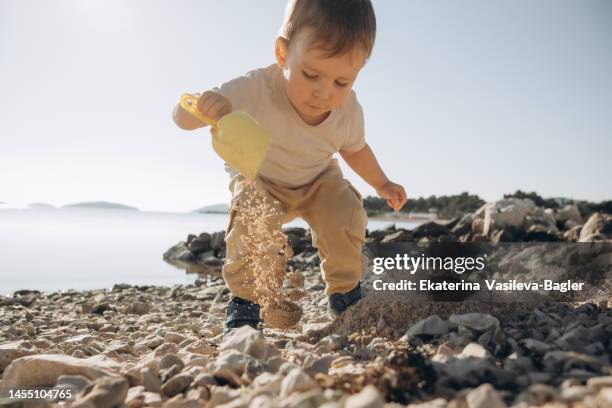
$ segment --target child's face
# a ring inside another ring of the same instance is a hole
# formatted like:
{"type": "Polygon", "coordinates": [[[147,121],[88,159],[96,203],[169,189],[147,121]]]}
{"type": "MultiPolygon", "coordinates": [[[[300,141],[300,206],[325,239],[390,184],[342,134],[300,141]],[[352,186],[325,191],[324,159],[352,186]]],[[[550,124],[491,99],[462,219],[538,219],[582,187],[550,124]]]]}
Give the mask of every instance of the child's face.
{"type": "Polygon", "coordinates": [[[329,112],[343,103],[366,60],[366,52],[359,47],[355,48],[343,55],[328,57],[323,49],[311,48],[311,31],[306,29],[295,37],[289,50],[284,39],[278,38],[276,44],[276,53],[278,64],[284,70],[285,86],[289,100],[299,115],[307,124],[316,125],[320,123],[328,116],[329,112]]]}

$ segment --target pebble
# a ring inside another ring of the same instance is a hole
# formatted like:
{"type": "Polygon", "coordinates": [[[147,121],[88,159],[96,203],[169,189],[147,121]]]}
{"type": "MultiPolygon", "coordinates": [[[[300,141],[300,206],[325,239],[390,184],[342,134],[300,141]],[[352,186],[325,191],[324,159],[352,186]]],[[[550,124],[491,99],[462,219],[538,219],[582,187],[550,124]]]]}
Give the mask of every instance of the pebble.
{"type": "Polygon", "coordinates": [[[477,343],[468,343],[462,351],[457,357],[464,358],[469,357],[482,358],[486,358],[491,357],[490,353],[481,345],[477,343]]]}
{"type": "Polygon", "coordinates": [[[449,321],[456,324],[464,327],[470,329],[480,332],[484,332],[495,329],[500,326],[498,319],[488,314],[480,313],[466,313],[468,314],[450,315],[449,321]]]}
{"type": "Polygon", "coordinates": [[[161,388],[162,383],[159,377],[154,373],[152,369],[148,367],[143,367],[140,372],[140,379],[141,383],[145,388],[146,391],[153,392],[158,392],[161,388]]]}
{"type": "Polygon", "coordinates": [[[264,358],[266,351],[264,338],[262,332],[246,325],[231,331],[219,347],[219,351],[232,350],[236,350],[246,354],[248,354],[256,358],[264,358]]]}
{"type": "Polygon", "coordinates": [[[180,373],[171,378],[167,382],[163,384],[160,390],[163,395],[170,397],[182,392],[191,384],[192,378],[190,374],[186,373],[180,373]]]}
{"type": "Polygon", "coordinates": [[[127,381],[123,378],[111,377],[102,377],[95,381],[92,389],[82,398],[80,402],[83,403],[91,402],[96,408],[112,408],[122,404],[125,400],[127,396],[129,386],[127,381]]]}
{"type": "Polygon", "coordinates": [[[367,385],[362,391],[347,398],[345,403],[345,407],[356,408],[383,408],[385,404],[383,399],[376,387],[372,385],[367,385]]]}
{"type": "Polygon", "coordinates": [[[492,386],[491,384],[483,384],[471,391],[469,393],[466,398],[468,408],[506,408],[507,406],[503,401],[497,392],[492,386]]]}
{"type": "Polygon", "coordinates": [[[284,377],[281,383],[281,396],[287,396],[294,392],[303,392],[319,388],[318,384],[307,374],[300,368],[294,368],[284,377]]]}
{"type": "Polygon", "coordinates": [[[229,349],[221,353],[213,364],[211,369],[212,373],[224,370],[228,370],[233,372],[238,375],[240,375],[244,372],[246,367],[254,358],[249,355],[234,349],[229,349]]]}
{"type": "Polygon", "coordinates": [[[432,315],[416,323],[407,330],[406,335],[409,336],[435,336],[442,335],[448,332],[449,330],[447,323],[441,318],[437,315],[432,315]]]}

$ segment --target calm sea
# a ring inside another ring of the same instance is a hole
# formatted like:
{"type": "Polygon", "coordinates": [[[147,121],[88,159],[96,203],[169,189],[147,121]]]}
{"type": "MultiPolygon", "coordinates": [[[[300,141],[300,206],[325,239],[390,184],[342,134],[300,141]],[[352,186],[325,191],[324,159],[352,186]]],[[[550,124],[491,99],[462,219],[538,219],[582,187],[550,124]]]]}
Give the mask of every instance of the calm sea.
{"type": "MultiPolygon", "coordinates": [[[[75,290],[110,288],[116,283],[126,283],[136,285],[170,285],[193,282],[197,276],[171,266],[162,260],[162,255],[169,247],[186,238],[189,233],[213,232],[226,229],[228,219],[226,214],[194,214],[95,209],[1,209],[0,214],[0,294],[6,295],[20,289],[36,289],[42,291],[75,290]]],[[[378,229],[388,225],[388,221],[370,220],[369,229],[378,229]]],[[[397,222],[398,227],[413,228],[415,224],[407,222],[397,222]]],[[[304,220],[296,220],[288,225],[306,227],[304,220]]]]}

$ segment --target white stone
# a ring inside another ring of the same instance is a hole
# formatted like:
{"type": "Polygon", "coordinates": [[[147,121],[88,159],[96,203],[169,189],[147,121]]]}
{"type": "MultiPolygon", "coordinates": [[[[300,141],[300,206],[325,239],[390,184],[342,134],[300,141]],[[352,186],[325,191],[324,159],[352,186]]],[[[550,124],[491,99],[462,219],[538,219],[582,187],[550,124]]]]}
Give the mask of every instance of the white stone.
{"type": "Polygon", "coordinates": [[[612,376],[604,376],[600,377],[594,377],[587,380],[587,387],[592,390],[596,391],[602,388],[611,387],[612,387],[612,376]]]}
{"type": "Polygon", "coordinates": [[[143,393],[145,392],[145,387],[143,386],[136,386],[128,389],[127,397],[126,398],[125,402],[127,405],[130,401],[138,399],[144,399],[143,393]]]}
{"type": "Polygon", "coordinates": [[[319,388],[318,383],[314,380],[300,368],[293,368],[283,379],[281,383],[281,396],[287,396],[294,392],[303,392],[319,388]]]}
{"type": "Polygon", "coordinates": [[[406,407],[408,408],[446,408],[447,406],[447,400],[443,398],[436,398],[436,399],[421,403],[411,404],[406,407]]]}
{"type": "Polygon", "coordinates": [[[384,408],[384,401],[379,392],[373,385],[367,385],[362,391],[347,398],[345,404],[345,408],[384,408]]]}
{"type": "Polygon", "coordinates": [[[80,402],[84,402],[89,401],[93,403],[96,408],[111,408],[122,405],[127,397],[129,385],[127,380],[121,376],[119,377],[102,377],[96,380],[93,387],[80,402]]]}
{"type": "Polygon", "coordinates": [[[611,407],[612,405],[612,387],[608,388],[605,388],[601,389],[597,396],[596,400],[600,407],[611,407]]]}
{"type": "Polygon", "coordinates": [[[259,359],[265,358],[265,354],[266,350],[264,337],[262,332],[246,325],[239,328],[232,330],[228,336],[224,340],[219,347],[219,351],[233,350],[237,350],[241,352],[252,356],[259,359]]]}
{"type": "Polygon", "coordinates": [[[182,351],[195,353],[209,356],[213,354],[214,348],[204,340],[196,340],[188,345],[182,349],[182,351]]]}
{"type": "Polygon", "coordinates": [[[242,393],[240,389],[233,389],[229,387],[225,386],[213,386],[211,389],[211,395],[210,399],[205,407],[216,407],[234,400],[239,399],[242,393]]]}
{"type": "Polygon", "coordinates": [[[561,397],[564,401],[569,402],[575,402],[582,401],[590,392],[589,388],[581,385],[577,385],[562,389],[561,393],[561,397]]]}
{"type": "Polygon", "coordinates": [[[203,404],[197,399],[189,399],[182,396],[182,394],[179,394],[169,399],[163,404],[164,408],[201,408],[203,404]]]}
{"type": "Polygon", "coordinates": [[[149,392],[145,392],[141,395],[143,395],[143,402],[145,406],[161,406],[162,400],[161,401],[161,396],[157,393],[149,392]]]}
{"type": "Polygon", "coordinates": [[[259,392],[263,391],[267,391],[274,395],[279,395],[281,388],[281,384],[283,377],[279,375],[267,372],[263,372],[253,380],[252,385],[259,392]]]}
{"type": "Polygon", "coordinates": [[[345,336],[340,335],[336,334],[331,334],[319,340],[318,346],[322,347],[330,351],[336,351],[340,349],[345,345],[347,340],[345,336]]]}
{"type": "Polygon", "coordinates": [[[308,408],[319,407],[325,400],[325,399],[320,389],[314,389],[304,392],[296,392],[292,393],[288,396],[280,400],[278,405],[282,407],[291,408],[308,408]]]}
{"type": "Polygon", "coordinates": [[[269,395],[265,394],[261,394],[261,395],[256,396],[250,403],[248,407],[251,408],[273,408],[276,406],[273,402],[273,400],[269,395]]]}
{"type": "Polygon", "coordinates": [[[213,363],[213,373],[219,371],[225,370],[229,370],[233,372],[238,375],[240,375],[243,373],[246,366],[249,362],[253,360],[253,357],[240,351],[230,349],[221,353],[218,357],[213,363]]]}
{"type": "Polygon", "coordinates": [[[582,227],[578,241],[579,242],[590,242],[591,238],[594,234],[598,233],[600,226],[604,221],[604,216],[599,213],[593,213],[582,227]]]}
{"type": "Polygon", "coordinates": [[[469,343],[458,356],[460,358],[474,357],[477,358],[487,358],[491,356],[489,352],[481,345],[477,343],[469,343]]]}
{"type": "Polygon", "coordinates": [[[503,401],[495,389],[489,384],[484,384],[469,392],[466,398],[468,408],[507,408],[507,405],[503,401]]]}

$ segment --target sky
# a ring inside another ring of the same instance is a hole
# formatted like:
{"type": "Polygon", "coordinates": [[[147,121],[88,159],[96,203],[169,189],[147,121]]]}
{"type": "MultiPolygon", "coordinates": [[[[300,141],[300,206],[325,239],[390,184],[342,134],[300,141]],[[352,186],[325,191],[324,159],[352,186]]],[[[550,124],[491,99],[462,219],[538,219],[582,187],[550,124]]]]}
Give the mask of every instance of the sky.
{"type": "MultiPolygon", "coordinates": [[[[209,130],[183,131],[174,124],[170,113],[183,92],[202,91],[274,61],[273,44],[283,18],[285,0],[248,1],[149,0],[0,0],[0,200],[14,206],[40,201],[58,206],[76,202],[105,200],[156,211],[186,211],[229,200],[228,179],[221,160],[212,152],[209,130]]],[[[405,186],[409,197],[456,194],[467,191],[491,202],[514,190],[535,191],[545,197],[567,197],[597,201],[612,199],[612,2],[605,0],[540,0],[536,1],[460,0],[373,0],[378,27],[375,49],[354,87],[365,114],[366,139],[390,179],[405,186]]],[[[374,190],[342,163],[345,176],[365,195],[374,195],[374,190]]]]}

